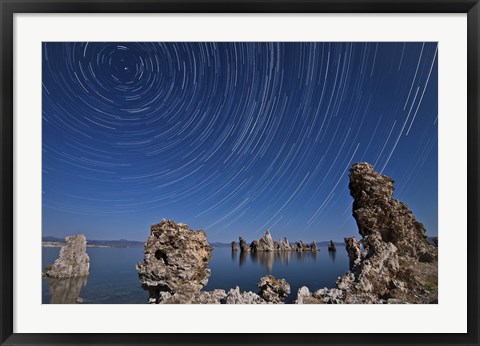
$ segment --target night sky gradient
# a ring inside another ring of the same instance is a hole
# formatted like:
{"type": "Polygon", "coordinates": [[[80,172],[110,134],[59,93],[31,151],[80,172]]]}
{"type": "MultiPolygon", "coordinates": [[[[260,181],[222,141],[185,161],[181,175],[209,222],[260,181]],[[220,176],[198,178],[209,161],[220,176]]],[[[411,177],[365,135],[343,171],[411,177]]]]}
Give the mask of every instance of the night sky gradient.
{"type": "Polygon", "coordinates": [[[43,235],[60,236],[83,232],[89,239],[119,239],[146,240],[151,224],[158,223],[162,217],[189,224],[192,229],[204,229],[210,241],[232,241],[241,235],[248,240],[257,239],[269,228],[275,240],[285,236],[291,241],[336,240],[359,233],[351,215],[352,201],[348,188],[348,170],[353,163],[363,161],[373,164],[376,170],[393,178],[396,183],[395,197],[406,203],[432,236],[437,234],[438,202],[438,102],[437,43],[418,42],[400,43],[309,43],[255,43],[169,42],[165,43],[107,42],[73,43],[43,43],[43,101],[42,144],[43,235]]]}

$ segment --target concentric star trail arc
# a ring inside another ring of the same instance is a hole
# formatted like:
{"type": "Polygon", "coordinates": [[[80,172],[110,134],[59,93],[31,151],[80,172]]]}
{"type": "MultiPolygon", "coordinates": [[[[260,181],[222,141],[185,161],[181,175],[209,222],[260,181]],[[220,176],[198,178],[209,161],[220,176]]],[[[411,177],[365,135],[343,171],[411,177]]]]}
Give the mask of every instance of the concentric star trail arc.
{"type": "Polygon", "coordinates": [[[241,235],[248,239],[256,238],[269,227],[275,238],[288,237],[293,240],[338,240],[357,233],[355,222],[348,211],[352,201],[348,189],[348,168],[356,161],[367,161],[396,181],[396,197],[406,202],[431,235],[437,234],[437,141],[438,92],[437,60],[440,53],[436,43],[425,42],[84,42],[47,42],[42,44],[42,118],[43,235],[60,236],[80,232],[97,239],[144,239],[150,225],[164,217],[189,224],[194,229],[205,229],[210,241],[230,241],[241,235]]]}

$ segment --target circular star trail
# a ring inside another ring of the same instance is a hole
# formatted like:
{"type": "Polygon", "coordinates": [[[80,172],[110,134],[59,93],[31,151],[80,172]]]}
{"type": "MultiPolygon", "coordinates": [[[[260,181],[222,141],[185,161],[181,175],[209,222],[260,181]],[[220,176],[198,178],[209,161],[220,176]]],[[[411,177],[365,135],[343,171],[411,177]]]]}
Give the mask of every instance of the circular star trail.
{"type": "Polygon", "coordinates": [[[72,43],[43,43],[43,235],[63,235],[76,231],[84,232],[92,239],[143,239],[150,225],[164,217],[206,230],[209,240],[231,241],[241,235],[249,239],[258,238],[268,227],[276,239],[285,236],[291,239],[338,239],[358,233],[351,214],[351,199],[348,189],[348,170],[353,162],[367,161],[396,181],[396,197],[406,202],[431,235],[437,232],[437,54],[437,43],[323,43],[303,42],[281,43],[96,42],[72,43]]]}

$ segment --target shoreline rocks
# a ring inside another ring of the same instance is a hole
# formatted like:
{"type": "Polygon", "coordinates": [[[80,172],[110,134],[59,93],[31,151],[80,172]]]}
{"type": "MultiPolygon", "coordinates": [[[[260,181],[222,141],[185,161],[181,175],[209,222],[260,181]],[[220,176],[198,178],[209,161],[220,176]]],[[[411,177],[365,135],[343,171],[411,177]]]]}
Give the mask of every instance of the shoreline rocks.
{"type": "Polygon", "coordinates": [[[80,277],[89,275],[90,260],[86,250],[87,241],[85,235],[81,234],[65,237],[65,245],[62,246],[58,257],[53,264],[49,265],[45,268],[44,276],[47,278],[65,278],[80,277]]]}
{"type": "Polygon", "coordinates": [[[405,204],[393,198],[393,180],[374,171],[373,166],[367,163],[356,163],[350,170],[350,192],[354,200],[352,212],[357,223],[362,240],[363,247],[355,237],[345,238],[346,249],[349,256],[350,271],[337,280],[336,288],[322,289],[312,292],[303,287],[297,292],[296,303],[323,303],[340,304],[347,303],[368,304],[433,303],[438,303],[438,272],[436,247],[428,243],[424,226],[416,220],[413,214],[405,204]]]}
{"type": "Polygon", "coordinates": [[[268,302],[275,303],[283,303],[286,298],[290,293],[290,286],[285,279],[277,279],[271,275],[267,275],[262,277],[258,285],[260,289],[259,296],[268,302]]]}

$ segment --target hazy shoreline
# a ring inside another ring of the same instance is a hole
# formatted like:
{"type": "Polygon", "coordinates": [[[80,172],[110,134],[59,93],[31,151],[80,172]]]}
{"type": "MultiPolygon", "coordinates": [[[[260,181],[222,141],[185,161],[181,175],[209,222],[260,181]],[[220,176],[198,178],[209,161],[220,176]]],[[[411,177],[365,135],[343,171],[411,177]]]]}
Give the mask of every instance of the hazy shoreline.
{"type": "MultiPolygon", "coordinates": [[[[103,245],[87,244],[87,247],[94,248],[126,248],[129,246],[121,245],[117,245],[119,246],[113,245],[103,245]]],[[[65,242],[42,242],[42,247],[61,247],[65,245],[65,242]]]]}

